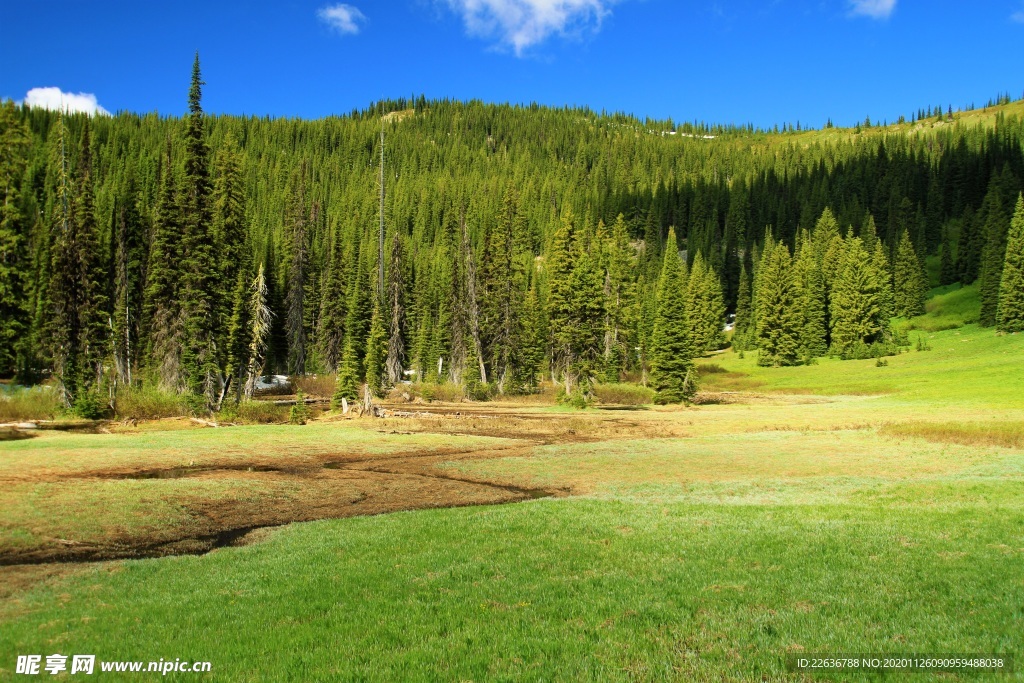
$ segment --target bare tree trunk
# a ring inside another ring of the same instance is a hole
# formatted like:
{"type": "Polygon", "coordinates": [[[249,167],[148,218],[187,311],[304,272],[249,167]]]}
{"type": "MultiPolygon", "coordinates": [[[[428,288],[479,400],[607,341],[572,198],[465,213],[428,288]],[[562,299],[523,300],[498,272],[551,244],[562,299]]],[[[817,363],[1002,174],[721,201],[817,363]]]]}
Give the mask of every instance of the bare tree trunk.
{"type": "Polygon", "coordinates": [[[479,327],[479,312],[476,297],[476,272],[472,249],[469,240],[468,231],[464,215],[461,220],[463,252],[466,264],[466,279],[469,321],[470,332],[472,336],[480,371],[481,383],[486,384],[487,378],[479,327]]]}

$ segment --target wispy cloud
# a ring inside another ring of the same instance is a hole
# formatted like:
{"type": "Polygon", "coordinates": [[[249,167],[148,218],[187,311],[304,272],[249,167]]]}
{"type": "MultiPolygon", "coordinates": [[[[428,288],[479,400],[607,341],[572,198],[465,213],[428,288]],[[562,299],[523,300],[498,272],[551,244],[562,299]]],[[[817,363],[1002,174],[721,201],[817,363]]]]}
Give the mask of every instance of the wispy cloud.
{"type": "Polygon", "coordinates": [[[850,16],[858,17],[860,16],[875,19],[885,19],[889,18],[895,9],[898,0],[848,0],[850,16]]]}
{"type": "Polygon", "coordinates": [[[320,8],[317,13],[318,18],[332,28],[342,34],[351,35],[358,34],[361,28],[360,24],[366,21],[365,15],[356,7],[346,4],[337,4],[320,8]]]}
{"type": "Polygon", "coordinates": [[[1021,9],[1017,10],[1016,12],[1012,13],[1010,17],[1013,22],[1024,24],[1024,5],[1022,5],[1021,9]]]}
{"type": "Polygon", "coordinates": [[[59,87],[37,87],[29,90],[23,102],[28,106],[50,110],[62,110],[68,112],[84,112],[93,115],[102,115],[109,116],[111,112],[100,106],[95,95],[91,93],[79,93],[63,92],[59,87]]]}
{"type": "Polygon", "coordinates": [[[610,6],[621,0],[444,0],[450,9],[460,15],[469,34],[481,38],[497,41],[499,45],[511,48],[518,57],[528,48],[544,41],[553,34],[564,36],[575,35],[585,30],[598,31],[603,20],[610,12],[610,6]]]}

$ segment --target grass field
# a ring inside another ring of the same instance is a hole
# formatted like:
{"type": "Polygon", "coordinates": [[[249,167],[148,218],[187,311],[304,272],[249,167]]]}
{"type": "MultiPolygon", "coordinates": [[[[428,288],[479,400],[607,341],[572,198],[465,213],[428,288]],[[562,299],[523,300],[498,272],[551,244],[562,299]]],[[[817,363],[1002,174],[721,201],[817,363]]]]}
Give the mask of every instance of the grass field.
{"type": "MultiPolygon", "coordinates": [[[[909,335],[922,334],[931,350],[906,352],[878,368],[873,361],[822,361],[809,367],[768,369],[728,351],[700,361],[709,403],[691,408],[637,408],[564,413],[542,405],[458,407],[459,417],[376,421],[317,421],[309,425],[174,430],[145,425],[114,434],[52,434],[0,444],[0,479],[5,492],[0,558],[53,551],[59,543],[174,541],[166,548],[189,552],[188,539],[217,531],[222,517],[273,526],[240,547],[225,546],[198,556],[0,567],[0,679],[13,678],[16,654],[96,654],[99,660],[199,659],[213,663],[209,674],[170,674],[173,680],[274,681],[347,680],[877,680],[865,674],[787,674],[783,659],[792,653],[1024,653],[1024,335],[998,336],[971,323],[971,293],[941,292],[909,335]]],[[[1020,674],[946,676],[942,680],[1024,680],[1020,674]]],[[[885,680],[933,680],[932,674],[904,674],[885,680]]]]}

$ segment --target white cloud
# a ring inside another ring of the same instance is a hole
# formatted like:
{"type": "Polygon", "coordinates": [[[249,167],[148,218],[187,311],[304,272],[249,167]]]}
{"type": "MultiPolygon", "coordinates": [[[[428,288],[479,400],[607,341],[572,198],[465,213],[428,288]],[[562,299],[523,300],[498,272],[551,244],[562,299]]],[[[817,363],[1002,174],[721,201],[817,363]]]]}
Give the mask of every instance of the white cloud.
{"type": "Polygon", "coordinates": [[[599,29],[602,21],[610,12],[610,6],[620,0],[446,0],[449,7],[455,12],[461,15],[467,31],[472,35],[489,39],[497,39],[499,43],[512,48],[517,56],[521,56],[524,50],[543,41],[553,34],[570,35],[586,28],[599,29]]]}
{"type": "Polygon", "coordinates": [[[360,33],[360,23],[366,21],[365,15],[356,7],[346,4],[336,4],[336,5],[324,7],[318,10],[317,15],[319,19],[340,33],[352,35],[360,33]]]}
{"type": "Polygon", "coordinates": [[[1023,8],[1011,14],[1011,20],[1015,22],[1024,24],[1024,8],[1023,8]]]}
{"type": "Polygon", "coordinates": [[[893,12],[896,6],[897,0],[848,0],[851,16],[862,16],[874,19],[887,19],[893,12]]]}
{"type": "Polygon", "coordinates": [[[36,107],[51,110],[62,110],[68,112],[84,112],[93,115],[104,115],[109,116],[110,112],[98,104],[96,96],[91,93],[79,93],[63,92],[59,87],[40,87],[30,89],[23,102],[30,107],[36,107]]]}

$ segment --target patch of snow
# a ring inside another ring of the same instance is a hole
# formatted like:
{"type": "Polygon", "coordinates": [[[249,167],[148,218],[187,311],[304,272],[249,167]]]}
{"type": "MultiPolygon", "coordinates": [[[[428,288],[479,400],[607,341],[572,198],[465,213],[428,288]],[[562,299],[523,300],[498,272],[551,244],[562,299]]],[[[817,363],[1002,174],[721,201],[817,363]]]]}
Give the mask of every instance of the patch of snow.
{"type": "Polygon", "coordinates": [[[263,376],[258,379],[256,383],[256,390],[265,390],[290,385],[287,375],[273,375],[271,376],[263,376]]]}

